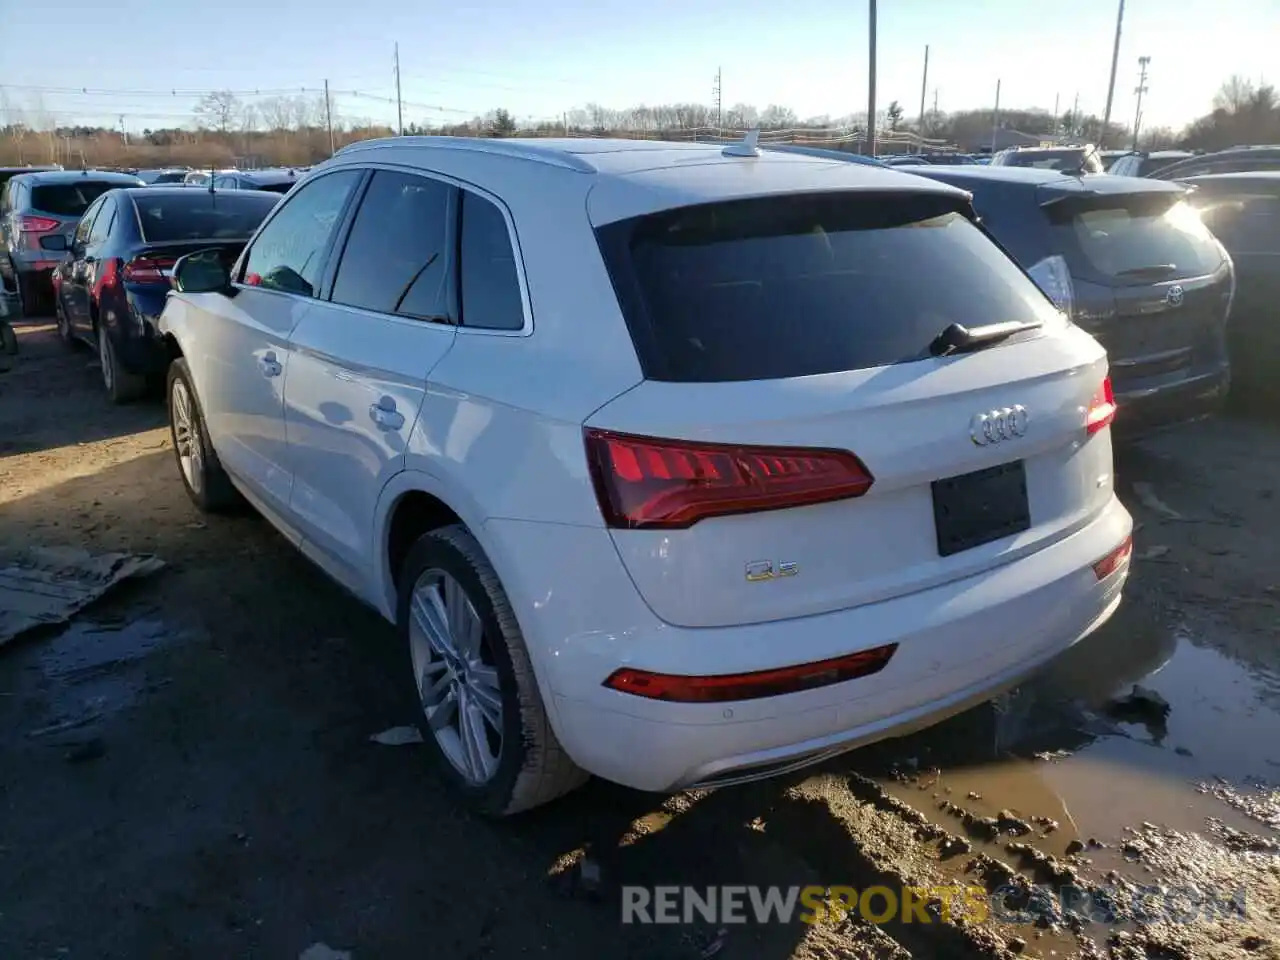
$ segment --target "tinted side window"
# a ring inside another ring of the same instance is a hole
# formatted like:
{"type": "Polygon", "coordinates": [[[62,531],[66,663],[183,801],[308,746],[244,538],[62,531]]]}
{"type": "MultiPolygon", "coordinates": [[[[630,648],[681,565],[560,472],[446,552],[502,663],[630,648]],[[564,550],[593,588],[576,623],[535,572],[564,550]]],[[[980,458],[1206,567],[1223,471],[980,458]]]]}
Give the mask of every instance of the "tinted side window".
{"type": "Polygon", "coordinates": [[[90,230],[87,242],[91,245],[101,243],[107,239],[115,222],[117,213],[117,205],[112,199],[106,199],[90,230]]]}
{"type": "Polygon", "coordinates": [[[104,201],[98,201],[87,210],[79,222],[74,235],[74,243],[81,246],[86,244],[95,219],[100,211],[104,201]]]}
{"type": "Polygon", "coordinates": [[[280,210],[262,230],[249,251],[242,278],[244,283],[310,297],[314,295],[327,250],[349,196],[361,177],[361,170],[342,170],[322,177],[307,184],[283,202],[280,210]]]}
{"type": "Polygon", "coordinates": [[[1236,194],[1202,198],[1198,203],[1203,221],[1232,253],[1280,252],[1280,196],[1267,194],[1236,194]]]}
{"type": "Polygon", "coordinates": [[[461,321],[467,327],[504,330],[518,330],[524,327],[523,304],[511,238],[503,213],[494,203],[475,193],[462,191],[461,198],[460,271],[461,321]]]}
{"type": "Polygon", "coordinates": [[[375,172],[353,223],[336,276],[332,296],[334,302],[384,313],[395,313],[427,320],[449,320],[447,280],[453,263],[447,247],[449,201],[454,188],[442,182],[422,177],[388,171],[375,172]]]}

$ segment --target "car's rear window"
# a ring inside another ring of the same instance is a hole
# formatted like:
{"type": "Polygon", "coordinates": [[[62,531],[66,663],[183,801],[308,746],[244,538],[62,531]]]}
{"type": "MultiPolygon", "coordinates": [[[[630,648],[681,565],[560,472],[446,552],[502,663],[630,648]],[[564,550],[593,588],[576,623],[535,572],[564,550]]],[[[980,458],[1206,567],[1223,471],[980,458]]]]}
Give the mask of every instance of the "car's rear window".
{"type": "Polygon", "coordinates": [[[1146,283],[1177,277],[1193,277],[1211,274],[1223,264],[1218,246],[1194,209],[1173,193],[1087,200],[1081,203],[1066,202],[1048,207],[1051,222],[1073,273],[1083,277],[1146,283]]]}
{"type": "Polygon", "coordinates": [[[101,194],[127,184],[88,180],[80,180],[70,183],[36,185],[32,187],[32,207],[36,210],[60,216],[79,217],[101,194]]]}
{"type": "Polygon", "coordinates": [[[276,182],[261,184],[257,186],[258,190],[280,194],[287,193],[294,185],[295,181],[283,181],[281,182],[276,182]]]}
{"type": "Polygon", "coordinates": [[[159,184],[181,182],[185,179],[186,173],[182,171],[170,172],[162,173],[155,177],[152,183],[159,184]]]}
{"type": "Polygon", "coordinates": [[[657,380],[703,382],[783,378],[868,368],[924,358],[933,339],[953,322],[971,327],[1002,321],[1033,321],[1044,316],[1047,300],[1012,261],[956,208],[957,201],[947,195],[921,194],[829,194],[762,198],[683,208],[599,228],[598,237],[646,376],[657,380]]]}
{"type": "Polygon", "coordinates": [[[207,191],[192,190],[163,196],[134,195],[144,242],[165,242],[213,239],[245,239],[251,236],[280,199],[276,195],[251,192],[211,194],[207,191]]]}

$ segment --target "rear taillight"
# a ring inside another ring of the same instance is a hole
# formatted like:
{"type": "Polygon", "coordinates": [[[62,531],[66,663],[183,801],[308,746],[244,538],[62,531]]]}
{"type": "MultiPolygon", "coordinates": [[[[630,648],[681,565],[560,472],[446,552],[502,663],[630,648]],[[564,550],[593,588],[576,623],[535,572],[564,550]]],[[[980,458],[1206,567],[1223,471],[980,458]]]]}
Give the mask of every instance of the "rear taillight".
{"type": "Polygon", "coordinates": [[[1108,376],[1093,397],[1086,413],[1086,431],[1088,435],[1092,435],[1110,425],[1115,418],[1117,409],[1110,377],[1108,376]]]}
{"type": "Polygon", "coordinates": [[[1128,536],[1119,546],[1097,562],[1092,565],[1097,580],[1101,581],[1115,573],[1129,561],[1133,548],[1132,537],[1128,536]]]}
{"type": "Polygon", "coordinates": [[[46,233],[61,226],[58,220],[39,216],[23,215],[20,221],[20,233],[46,233]]]}
{"type": "Polygon", "coordinates": [[[604,685],[619,692],[656,700],[686,703],[715,703],[745,700],[788,694],[843,682],[877,673],[887,665],[897,648],[897,644],[889,644],[840,657],[801,665],[737,674],[701,676],[670,675],[629,668],[617,669],[606,679],[604,685]]]}
{"type": "Polygon", "coordinates": [[[160,258],[138,257],[125,264],[123,271],[123,277],[126,282],[139,283],[160,283],[167,282],[167,277],[163,271],[171,269],[176,261],[171,258],[160,258]]]}
{"type": "Polygon", "coordinates": [[[855,455],[843,450],[751,446],[656,439],[587,428],[585,432],[587,455],[602,513],[608,526],[626,529],[684,529],[705,518],[807,505],[861,496],[872,486],[873,476],[855,455]]]}
{"type": "Polygon", "coordinates": [[[120,266],[121,261],[117,258],[110,258],[105,261],[102,271],[98,277],[97,286],[98,292],[102,289],[114,287],[119,281],[120,273],[120,266]]]}
{"type": "Polygon", "coordinates": [[[1070,271],[1064,258],[1058,254],[1041,260],[1028,269],[1028,274],[1046,295],[1064,312],[1071,318],[1074,310],[1074,289],[1070,271]]]}

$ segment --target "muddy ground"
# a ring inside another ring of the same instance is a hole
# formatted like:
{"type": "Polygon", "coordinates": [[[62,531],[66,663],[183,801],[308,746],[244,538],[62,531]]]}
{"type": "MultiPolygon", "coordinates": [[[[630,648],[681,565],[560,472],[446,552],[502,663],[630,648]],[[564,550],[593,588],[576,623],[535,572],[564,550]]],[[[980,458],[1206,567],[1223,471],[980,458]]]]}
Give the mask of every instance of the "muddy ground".
{"type": "Polygon", "coordinates": [[[666,799],[594,782],[557,805],[501,824],[473,818],[440,789],[419,747],[374,745],[369,735],[405,723],[392,630],[333,586],[256,516],[202,519],[184,498],[159,405],[109,407],[90,353],[64,351],[48,323],[21,326],[22,362],[0,378],[0,551],[52,544],[157,553],[169,566],[90,607],[70,624],[0,649],[0,958],[297,957],[317,943],[363,958],[437,957],[860,958],[1024,956],[1279,957],[1280,807],[1269,783],[1280,777],[1280,515],[1280,430],[1221,419],[1154,437],[1119,458],[1123,494],[1141,525],[1128,601],[1114,621],[1016,694],[912,738],[881,744],[791,779],[666,799]],[[889,885],[949,883],[995,888],[1002,908],[986,919],[956,909],[960,922],[791,925],[621,925],[621,884],[889,885]],[[1126,714],[1108,703],[1140,682],[1170,704],[1166,719],[1148,696],[1126,714]],[[1066,884],[1092,898],[1065,911],[1045,894],[1066,884]]]}

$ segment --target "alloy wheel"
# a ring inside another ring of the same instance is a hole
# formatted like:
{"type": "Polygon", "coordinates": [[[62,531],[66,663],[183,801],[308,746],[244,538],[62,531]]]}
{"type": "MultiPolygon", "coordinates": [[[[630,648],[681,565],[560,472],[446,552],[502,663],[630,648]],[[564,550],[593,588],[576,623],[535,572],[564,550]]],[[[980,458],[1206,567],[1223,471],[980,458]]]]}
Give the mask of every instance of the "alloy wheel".
{"type": "Polygon", "coordinates": [[[203,468],[203,449],[199,421],[190,392],[182,379],[174,379],[171,397],[171,413],[174,441],[181,469],[185,480],[193,491],[199,492],[203,468]]]}
{"type": "Polygon", "coordinates": [[[470,783],[478,786],[488,782],[497,771],[503,744],[503,708],[499,677],[481,619],[460,583],[451,574],[439,569],[428,569],[417,579],[411,599],[409,633],[412,663],[420,701],[430,730],[449,763],[470,783]]]}

